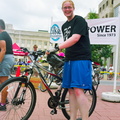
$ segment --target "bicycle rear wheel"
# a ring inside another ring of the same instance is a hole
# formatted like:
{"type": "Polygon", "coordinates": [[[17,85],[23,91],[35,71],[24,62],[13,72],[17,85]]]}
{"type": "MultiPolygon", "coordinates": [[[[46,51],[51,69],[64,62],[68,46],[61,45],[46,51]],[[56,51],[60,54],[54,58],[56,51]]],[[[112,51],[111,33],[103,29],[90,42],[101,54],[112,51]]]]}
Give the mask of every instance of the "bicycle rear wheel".
{"type": "Polygon", "coordinates": [[[99,75],[100,74],[96,73],[95,74],[93,77],[93,81],[92,82],[95,89],[96,90],[97,90],[100,83],[100,80],[99,75]]]}
{"type": "MultiPolygon", "coordinates": [[[[70,120],[70,111],[69,100],[69,96],[68,89],[65,89],[62,95],[61,102],[62,112],[65,117],[69,120],[70,120]]],[[[85,90],[84,92],[87,98],[88,98],[89,106],[89,116],[92,114],[95,108],[96,104],[96,100],[97,100],[96,96],[96,92],[93,86],[92,89],[93,90],[85,90]]],[[[77,119],[81,119],[82,120],[81,117],[81,115],[79,111],[78,111],[77,115],[77,119]]]]}
{"type": "Polygon", "coordinates": [[[1,95],[2,91],[4,91],[6,87],[7,89],[7,94],[8,92],[7,96],[6,111],[2,112],[1,110],[0,113],[0,120],[28,120],[28,119],[32,113],[34,109],[36,102],[36,93],[33,85],[31,84],[33,83],[26,83],[26,79],[22,77],[13,77],[15,78],[11,78],[7,80],[3,83],[1,84],[0,89],[0,97],[1,99],[1,95]]]}

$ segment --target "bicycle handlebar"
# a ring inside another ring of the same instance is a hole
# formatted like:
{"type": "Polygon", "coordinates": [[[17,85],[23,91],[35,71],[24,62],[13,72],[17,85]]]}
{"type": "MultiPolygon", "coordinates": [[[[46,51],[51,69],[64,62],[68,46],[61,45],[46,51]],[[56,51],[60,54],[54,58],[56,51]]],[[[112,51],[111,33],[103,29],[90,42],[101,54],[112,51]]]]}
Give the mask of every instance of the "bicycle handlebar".
{"type": "Polygon", "coordinates": [[[45,51],[40,50],[36,51],[30,51],[26,48],[24,47],[20,47],[21,51],[25,52],[23,53],[28,53],[27,56],[28,56],[32,59],[30,60],[35,60],[36,61],[38,57],[38,56],[45,55],[45,51]],[[30,57],[30,56],[34,56],[34,59],[30,57]]]}
{"type": "Polygon", "coordinates": [[[21,48],[23,52],[27,52],[34,56],[34,52],[36,55],[45,55],[45,51],[40,50],[31,52],[26,48],[22,47],[21,48]]]}
{"type": "MultiPolygon", "coordinates": [[[[52,65],[57,66],[58,64],[58,66],[62,66],[64,62],[64,59],[60,59],[60,57],[54,52],[49,52],[49,54],[47,54],[47,61],[50,65],[54,66],[52,65]],[[59,65],[59,64],[60,64],[61,65],[59,65]]],[[[26,55],[29,57],[32,62],[34,62],[34,59],[36,61],[38,57],[38,56],[43,55],[45,55],[46,52],[41,50],[37,51],[32,51],[32,52],[27,49],[28,48],[21,47],[21,51],[25,52],[26,54],[26,52],[30,54],[26,55]],[[32,57],[33,56],[35,57],[32,57]]]]}

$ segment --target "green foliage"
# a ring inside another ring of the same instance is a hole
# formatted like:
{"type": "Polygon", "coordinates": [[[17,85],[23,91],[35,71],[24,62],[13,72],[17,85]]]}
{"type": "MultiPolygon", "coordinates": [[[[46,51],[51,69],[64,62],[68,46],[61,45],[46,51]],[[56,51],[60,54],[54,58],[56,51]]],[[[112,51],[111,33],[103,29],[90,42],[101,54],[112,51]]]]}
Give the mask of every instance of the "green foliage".
{"type": "Polygon", "coordinates": [[[93,12],[89,12],[88,15],[88,19],[95,19],[99,18],[99,15],[97,13],[93,12]]]}
{"type": "Polygon", "coordinates": [[[92,57],[92,61],[100,63],[100,64],[105,66],[106,64],[107,57],[108,58],[113,56],[111,56],[112,54],[112,50],[113,46],[111,45],[91,45],[92,57]]]}

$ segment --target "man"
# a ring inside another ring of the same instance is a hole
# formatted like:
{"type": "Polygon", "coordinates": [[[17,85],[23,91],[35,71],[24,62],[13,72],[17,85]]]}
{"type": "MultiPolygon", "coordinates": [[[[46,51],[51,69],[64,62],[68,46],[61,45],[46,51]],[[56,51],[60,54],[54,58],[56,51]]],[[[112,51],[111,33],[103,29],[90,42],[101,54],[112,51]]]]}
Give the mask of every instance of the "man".
{"type": "Polygon", "coordinates": [[[85,95],[84,93],[84,89],[92,89],[92,85],[91,60],[90,39],[89,41],[88,27],[87,23],[84,18],[80,17],[82,16],[74,15],[74,11],[75,9],[73,1],[69,0],[65,0],[62,4],[62,10],[67,19],[67,21],[62,25],[62,29],[64,40],[64,42],[60,44],[60,45],[56,47],[57,50],[66,48],[65,49],[65,62],[63,76],[62,87],[64,88],[68,88],[69,92],[70,106],[70,120],[76,120],[76,114],[78,110],[78,108],[82,116],[82,120],[88,120],[88,110],[89,112],[88,104],[88,100],[85,95]]]}
{"type": "MultiPolygon", "coordinates": [[[[7,80],[9,75],[10,75],[11,69],[14,64],[14,58],[12,48],[12,41],[9,35],[5,30],[5,24],[3,20],[1,18],[0,21],[0,84],[7,80]]],[[[1,98],[0,107],[0,111],[6,111],[6,104],[7,92],[7,88],[5,88],[4,91],[1,92],[1,98]]]]}

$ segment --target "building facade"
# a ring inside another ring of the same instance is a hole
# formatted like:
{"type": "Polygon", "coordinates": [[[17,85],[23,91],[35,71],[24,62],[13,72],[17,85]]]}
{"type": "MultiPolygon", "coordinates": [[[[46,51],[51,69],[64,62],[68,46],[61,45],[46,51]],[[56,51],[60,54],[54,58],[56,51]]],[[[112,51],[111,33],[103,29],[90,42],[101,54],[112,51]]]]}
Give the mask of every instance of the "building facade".
{"type": "Polygon", "coordinates": [[[116,17],[120,16],[120,0],[114,0],[113,9],[114,7],[114,16],[116,17]]]}
{"type": "Polygon", "coordinates": [[[33,45],[35,45],[35,43],[38,47],[38,49],[42,50],[49,49],[50,43],[50,36],[48,32],[49,31],[41,31],[43,30],[37,31],[30,31],[16,30],[14,29],[12,24],[6,24],[6,30],[10,35],[13,41],[13,43],[17,43],[20,47],[25,47],[29,49],[30,51],[33,50],[33,45]]]}
{"type": "MultiPolygon", "coordinates": [[[[98,6],[98,13],[100,18],[105,18],[116,17],[120,16],[120,0],[103,0],[98,6]]],[[[108,62],[109,60],[108,65],[113,64],[114,67],[115,61],[114,57],[115,58],[116,57],[115,54],[116,56],[115,51],[116,53],[115,49],[116,51],[116,46],[114,46],[112,51],[113,53],[113,58],[111,58],[108,60],[108,62]]],[[[119,47],[118,60],[118,64],[117,62],[118,66],[118,70],[117,70],[120,74],[120,48],[119,47]]],[[[120,38],[119,39],[119,45],[120,46],[120,38]]]]}
{"type": "Polygon", "coordinates": [[[100,18],[108,18],[113,17],[114,13],[113,4],[114,4],[114,0],[103,0],[99,5],[98,7],[99,15],[100,18]]]}

